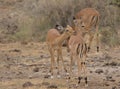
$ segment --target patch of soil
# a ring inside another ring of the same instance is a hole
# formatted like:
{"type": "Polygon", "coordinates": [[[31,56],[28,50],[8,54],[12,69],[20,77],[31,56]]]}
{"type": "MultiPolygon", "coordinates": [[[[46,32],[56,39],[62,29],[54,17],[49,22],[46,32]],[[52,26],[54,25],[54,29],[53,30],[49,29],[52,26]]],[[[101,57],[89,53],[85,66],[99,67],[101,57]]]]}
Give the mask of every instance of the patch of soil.
{"type": "MultiPolygon", "coordinates": [[[[82,79],[80,86],[74,86],[77,84],[78,80],[76,79],[77,75],[77,67],[78,66],[74,65],[72,78],[68,80],[64,70],[63,71],[63,67],[60,68],[60,78],[57,77],[57,69],[55,68],[54,72],[54,76],[53,80],[49,74],[50,64],[51,64],[50,59],[50,55],[47,48],[46,43],[37,43],[31,42],[33,43],[28,43],[24,45],[25,44],[18,43],[0,44],[0,89],[28,89],[26,88],[33,89],[84,89],[85,82],[82,79]]],[[[96,54],[93,52],[89,53],[88,58],[87,56],[87,61],[86,65],[88,70],[87,72],[89,89],[119,89],[120,85],[120,65],[119,67],[120,62],[119,57],[120,59],[120,49],[115,49],[111,51],[109,50],[106,55],[105,53],[101,51],[100,53],[96,54]]],[[[67,52],[65,47],[63,47],[63,56],[67,69],[69,70],[70,61],[70,57],[67,52]]],[[[83,76],[83,74],[81,71],[81,76],[83,76]]],[[[62,66],[62,64],[60,61],[60,65],[62,66]]],[[[55,57],[56,59],[56,55],[55,53],[55,57]]]]}

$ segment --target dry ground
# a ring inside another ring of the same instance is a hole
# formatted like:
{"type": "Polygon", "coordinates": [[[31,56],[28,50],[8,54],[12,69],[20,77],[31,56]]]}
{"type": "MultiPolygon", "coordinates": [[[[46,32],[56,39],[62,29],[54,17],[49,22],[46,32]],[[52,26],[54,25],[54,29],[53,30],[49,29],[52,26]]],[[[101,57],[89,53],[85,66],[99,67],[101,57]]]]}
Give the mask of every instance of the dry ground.
{"type": "MultiPolygon", "coordinates": [[[[87,71],[88,79],[89,83],[88,81],[89,86],[88,87],[84,87],[84,81],[77,87],[75,86],[77,82],[76,74],[77,72],[76,65],[74,68],[74,75],[72,79],[68,81],[66,81],[67,76],[66,76],[64,71],[61,68],[61,78],[57,78],[56,75],[52,80],[48,74],[48,73],[50,66],[50,56],[47,50],[46,44],[44,43],[31,43],[27,44],[15,43],[10,43],[8,44],[0,44],[0,89],[120,89],[120,48],[109,49],[105,51],[103,50],[102,50],[97,54],[95,54],[95,51],[90,51],[92,52],[88,54],[87,62],[87,66],[88,72],[87,71]]],[[[63,51],[65,63],[67,66],[67,68],[69,68],[69,64],[70,58],[68,53],[66,52],[66,48],[62,48],[64,49],[63,51]]]]}

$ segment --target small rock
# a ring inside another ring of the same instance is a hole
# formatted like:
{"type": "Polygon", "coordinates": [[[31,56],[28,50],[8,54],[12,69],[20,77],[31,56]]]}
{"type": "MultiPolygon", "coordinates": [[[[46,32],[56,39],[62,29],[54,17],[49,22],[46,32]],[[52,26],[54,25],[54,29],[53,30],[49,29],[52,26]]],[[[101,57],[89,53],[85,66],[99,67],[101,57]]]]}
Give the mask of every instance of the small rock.
{"type": "Polygon", "coordinates": [[[110,86],[107,82],[105,85],[106,86],[110,86]]]}
{"type": "Polygon", "coordinates": [[[26,41],[22,41],[21,44],[23,45],[27,45],[29,43],[26,41]]]}
{"type": "Polygon", "coordinates": [[[24,74],[22,72],[18,72],[17,75],[19,75],[24,74]]]}
{"type": "Polygon", "coordinates": [[[42,85],[43,85],[47,86],[51,84],[47,82],[43,82],[42,85]]]}
{"type": "Polygon", "coordinates": [[[120,77],[120,75],[116,75],[116,77],[120,77]]]}
{"type": "Polygon", "coordinates": [[[120,65],[115,62],[110,62],[112,63],[106,63],[102,66],[117,66],[120,65]]]}
{"type": "Polygon", "coordinates": [[[115,62],[111,62],[110,65],[113,66],[117,66],[117,63],[115,62]]]}
{"type": "Polygon", "coordinates": [[[23,87],[27,87],[32,86],[34,85],[30,82],[25,82],[23,85],[23,87]]]}
{"type": "Polygon", "coordinates": [[[117,89],[117,87],[115,86],[113,86],[112,89],[117,89]]]}
{"type": "Polygon", "coordinates": [[[7,56],[7,61],[10,61],[11,58],[7,56]]]}
{"type": "Polygon", "coordinates": [[[95,72],[99,74],[103,73],[103,70],[101,69],[96,69],[96,71],[95,72]]]}
{"type": "Polygon", "coordinates": [[[90,73],[93,73],[93,71],[90,71],[90,73]]]}
{"type": "Polygon", "coordinates": [[[115,80],[113,79],[109,80],[112,82],[115,82],[115,80]]]}
{"type": "Polygon", "coordinates": [[[118,66],[120,66],[120,63],[118,63],[118,66]]]}
{"type": "Polygon", "coordinates": [[[39,68],[37,67],[32,70],[35,72],[39,72],[39,68]]]}
{"type": "Polygon", "coordinates": [[[106,76],[106,80],[111,80],[112,78],[112,76],[106,76]]]}
{"type": "Polygon", "coordinates": [[[44,78],[50,78],[52,76],[50,75],[45,75],[44,78]]]}
{"type": "Polygon", "coordinates": [[[49,58],[51,56],[47,54],[43,54],[45,55],[40,55],[40,58],[49,58]]]}
{"type": "Polygon", "coordinates": [[[77,85],[76,84],[73,84],[69,85],[69,88],[72,89],[76,89],[77,87],[77,85]]]}
{"type": "Polygon", "coordinates": [[[17,49],[15,49],[11,51],[15,52],[21,52],[21,50],[17,49]]]}
{"type": "Polygon", "coordinates": [[[105,70],[104,73],[106,75],[110,72],[107,70],[105,70]]]}
{"type": "Polygon", "coordinates": [[[57,86],[55,85],[51,85],[46,88],[48,89],[57,89],[57,86]]]}
{"type": "Polygon", "coordinates": [[[115,82],[115,80],[111,78],[113,77],[111,76],[107,76],[106,79],[108,81],[115,82]]]}
{"type": "Polygon", "coordinates": [[[40,55],[40,58],[43,58],[44,56],[45,55],[40,55]]]}

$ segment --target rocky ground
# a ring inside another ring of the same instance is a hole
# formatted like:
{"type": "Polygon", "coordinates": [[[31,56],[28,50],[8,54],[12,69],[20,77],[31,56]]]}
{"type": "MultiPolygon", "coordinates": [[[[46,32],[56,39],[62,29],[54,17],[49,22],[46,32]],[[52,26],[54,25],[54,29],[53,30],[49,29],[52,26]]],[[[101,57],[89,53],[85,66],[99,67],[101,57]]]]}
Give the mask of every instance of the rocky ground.
{"type": "MultiPolygon", "coordinates": [[[[96,54],[95,51],[91,51],[88,55],[87,62],[87,66],[88,72],[87,70],[88,82],[88,87],[84,87],[84,82],[83,80],[79,86],[76,86],[77,82],[76,74],[77,72],[76,65],[74,68],[74,75],[72,79],[67,81],[67,76],[61,67],[61,77],[59,78],[58,79],[55,72],[55,76],[52,80],[48,74],[49,72],[48,73],[50,66],[50,56],[49,54],[45,43],[34,43],[30,42],[32,43],[14,43],[4,44],[0,44],[0,89],[120,89],[120,48],[117,48],[105,50],[100,50],[100,52],[96,54]]],[[[67,68],[69,68],[69,64],[70,60],[69,54],[66,52],[66,48],[62,48],[64,49],[63,51],[65,64],[67,65],[67,68]]]]}

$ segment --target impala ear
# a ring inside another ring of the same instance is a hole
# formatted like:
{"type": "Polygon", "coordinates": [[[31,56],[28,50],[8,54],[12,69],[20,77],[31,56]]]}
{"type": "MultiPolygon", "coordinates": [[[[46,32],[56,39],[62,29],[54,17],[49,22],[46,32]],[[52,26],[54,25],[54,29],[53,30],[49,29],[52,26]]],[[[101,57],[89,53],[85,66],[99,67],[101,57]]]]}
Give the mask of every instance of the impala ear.
{"type": "Polygon", "coordinates": [[[74,21],[76,19],[74,15],[73,18],[74,21]]]}
{"type": "Polygon", "coordinates": [[[68,24],[67,27],[70,27],[68,24]]]}
{"type": "Polygon", "coordinates": [[[77,20],[73,20],[74,24],[78,23],[77,22],[77,20]]]}
{"type": "Polygon", "coordinates": [[[56,24],[55,27],[56,28],[60,25],[56,24]]]}

